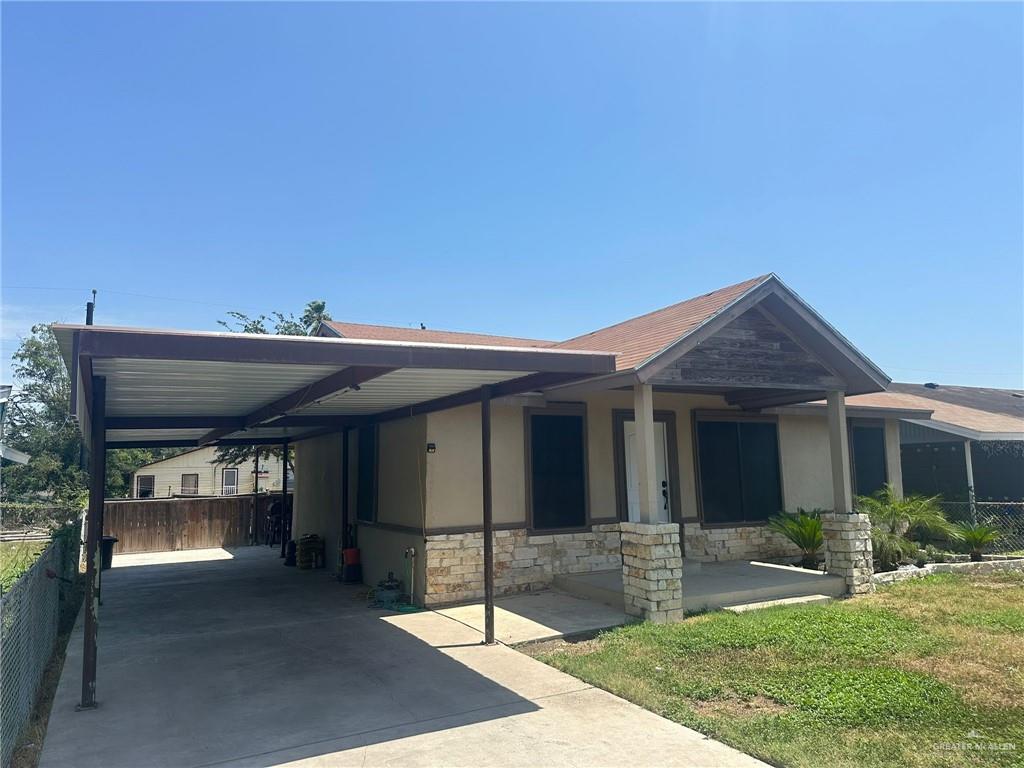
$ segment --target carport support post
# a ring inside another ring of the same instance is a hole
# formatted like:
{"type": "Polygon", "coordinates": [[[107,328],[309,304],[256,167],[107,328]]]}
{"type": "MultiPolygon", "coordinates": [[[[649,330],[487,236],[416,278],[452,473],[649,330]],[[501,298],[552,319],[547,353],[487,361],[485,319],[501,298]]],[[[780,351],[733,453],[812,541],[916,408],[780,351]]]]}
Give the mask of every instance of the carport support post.
{"type": "Polygon", "coordinates": [[[99,580],[101,568],[101,554],[99,544],[102,534],[105,475],[105,377],[94,377],[92,381],[92,395],[90,445],[90,478],[86,549],[86,588],[84,630],[84,642],[81,709],[87,709],[96,707],[95,692],[97,669],[98,614],[99,602],[99,580]]]}
{"type": "Polygon", "coordinates": [[[485,622],[485,643],[489,645],[495,644],[494,605],[494,569],[491,464],[491,391],[489,386],[482,386],[481,393],[482,479],[483,535],[485,622]]]}
{"type": "Polygon", "coordinates": [[[287,549],[287,542],[291,537],[291,523],[288,514],[287,476],[288,468],[288,458],[289,444],[286,440],[282,445],[282,478],[281,501],[281,530],[282,540],[280,557],[286,557],[287,549]]]}

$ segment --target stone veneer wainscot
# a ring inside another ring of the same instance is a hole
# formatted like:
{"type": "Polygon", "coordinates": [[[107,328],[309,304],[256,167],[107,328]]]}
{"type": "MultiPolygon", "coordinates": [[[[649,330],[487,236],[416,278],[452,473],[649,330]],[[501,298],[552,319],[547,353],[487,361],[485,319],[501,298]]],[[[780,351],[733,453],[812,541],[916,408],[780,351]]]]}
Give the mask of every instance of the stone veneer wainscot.
{"type": "MultiPolygon", "coordinates": [[[[617,569],[622,565],[619,523],[595,525],[589,531],[552,534],[532,533],[524,528],[496,531],[494,541],[495,591],[499,596],[548,588],[555,575],[617,569]]],[[[426,572],[425,605],[434,606],[483,598],[484,593],[483,576],[483,533],[475,532],[427,535],[425,544],[426,572]]]]}

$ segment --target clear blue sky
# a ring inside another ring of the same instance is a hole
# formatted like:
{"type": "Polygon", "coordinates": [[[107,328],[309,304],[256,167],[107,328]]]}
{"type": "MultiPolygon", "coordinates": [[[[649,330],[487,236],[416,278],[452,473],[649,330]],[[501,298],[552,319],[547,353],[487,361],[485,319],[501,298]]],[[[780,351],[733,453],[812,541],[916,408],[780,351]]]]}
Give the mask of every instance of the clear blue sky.
{"type": "Polygon", "coordinates": [[[98,322],[212,330],[228,308],[298,310],[310,298],[324,298],[337,319],[564,338],[764,272],[775,271],[897,380],[1021,387],[1024,376],[1024,194],[1022,180],[1022,5],[1012,4],[579,5],[101,4],[3,4],[3,358],[33,321],[81,321],[88,288],[99,288],[98,322]]]}

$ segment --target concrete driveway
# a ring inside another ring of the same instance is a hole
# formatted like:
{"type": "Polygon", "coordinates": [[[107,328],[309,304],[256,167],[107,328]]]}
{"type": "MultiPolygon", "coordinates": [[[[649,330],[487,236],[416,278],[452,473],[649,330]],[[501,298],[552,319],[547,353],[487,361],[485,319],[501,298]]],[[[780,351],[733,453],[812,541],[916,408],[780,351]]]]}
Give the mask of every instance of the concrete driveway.
{"type": "Polygon", "coordinates": [[[81,627],[71,639],[42,754],[40,768],[141,768],[145,766],[337,766],[360,765],[445,766],[763,766],[760,762],[561,673],[506,646],[482,647],[480,632],[468,622],[434,612],[398,614],[367,608],[364,589],[338,585],[323,572],[287,570],[271,550],[249,547],[212,560],[202,554],[144,559],[148,564],[114,569],[104,573],[96,711],[76,712],[81,674],[81,627]]]}

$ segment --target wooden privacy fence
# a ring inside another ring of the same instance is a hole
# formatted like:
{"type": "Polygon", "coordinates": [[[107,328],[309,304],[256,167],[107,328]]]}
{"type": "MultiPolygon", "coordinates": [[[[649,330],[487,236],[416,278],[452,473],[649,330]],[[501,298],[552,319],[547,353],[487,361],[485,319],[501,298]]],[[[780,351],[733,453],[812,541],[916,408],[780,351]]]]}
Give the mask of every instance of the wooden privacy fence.
{"type": "Polygon", "coordinates": [[[135,553],[221,547],[237,547],[261,542],[263,521],[271,504],[280,499],[280,494],[261,494],[256,498],[250,494],[235,496],[105,501],[104,511],[104,534],[118,538],[114,553],[135,553]]]}

